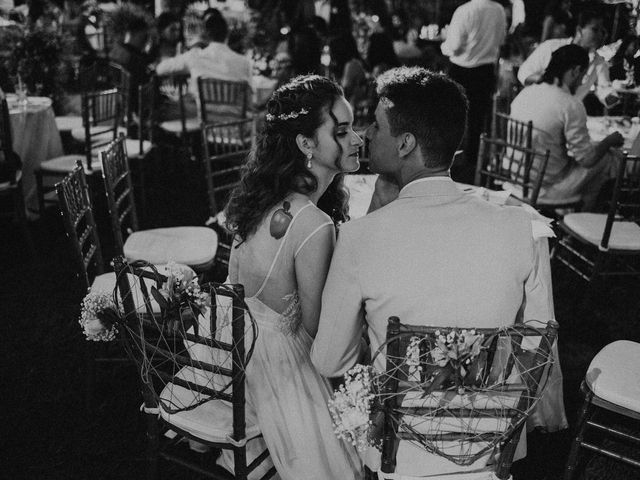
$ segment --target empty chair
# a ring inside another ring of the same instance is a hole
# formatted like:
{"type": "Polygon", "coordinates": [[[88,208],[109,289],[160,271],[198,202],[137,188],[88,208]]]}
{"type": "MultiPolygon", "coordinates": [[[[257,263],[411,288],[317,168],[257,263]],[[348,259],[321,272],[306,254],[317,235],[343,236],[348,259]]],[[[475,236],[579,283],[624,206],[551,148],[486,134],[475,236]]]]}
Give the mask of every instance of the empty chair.
{"type": "Polygon", "coordinates": [[[214,78],[198,77],[198,83],[201,119],[204,124],[219,123],[223,123],[246,118],[250,95],[250,86],[245,82],[239,82],[227,81],[214,78]]]}
{"type": "Polygon", "coordinates": [[[566,466],[564,480],[570,480],[574,478],[579,466],[580,449],[588,450],[634,467],[640,470],[640,461],[626,454],[617,446],[620,441],[637,445],[640,441],[640,436],[621,429],[613,424],[610,417],[595,417],[596,412],[605,410],[617,414],[618,425],[624,425],[630,420],[640,421],[640,376],[637,367],[640,356],[640,343],[620,339],[604,347],[591,361],[581,388],[585,399],[579,414],[575,437],[573,441],[566,466]],[[618,441],[607,444],[586,438],[589,430],[595,431],[609,439],[614,439],[618,441]]]}
{"type": "Polygon", "coordinates": [[[515,119],[504,113],[499,112],[495,112],[492,121],[491,138],[503,140],[507,143],[528,149],[532,148],[532,138],[533,124],[531,121],[525,122],[515,119]]]}
{"type": "Polygon", "coordinates": [[[217,231],[219,240],[217,258],[222,264],[228,265],[228,261],[232,237],[224,225],[224,217],[222,213],[232,189],[239,183],[241,170],[251,149],[253,140],[255,136],[255,122],[251,118],[239,121],[222,124],[204,125],[203,130],[203,143],[205,174],[209,204],[210,217],[206,224],[214,227],[217,231]]]}
{"type": "MultiPolygon", "coordinates": [[[[60,182],[56,186],[61,212],[66,233],[72,248],[76,274],[80,280],[80,287],[83,293],[91,292],[112,293],[116,284],[116,278],[113,272],[105,273],[100,241],[92,209],[88,187],[82,164],[80,163],[60,182]]],[[[85,399],[87,406],[91,404],[96,372],[96,363],[111,362],[116,358],[124,360],[123,352],[119,351],[119,357],[109,350],[111,346],[94,342],[86,342],[85,355],[85,365],[87,369],[85,380],[86,384],[85,399]]]]}
{"type": "Polygon", "coordinates": [[[526,203],[536,208],[545,170],[549,159],[549,151],[543,154],[532,149],[502,140],[489,138],[482,133],[476,168],[475,184],[494,190],[502,189],[511,191],[513,196],[526,203]]]}
{"type": "Polygon", "coordinates": [[[535,328],[527,323],[492,329],[484,329],[418,326],[401,324],[397,317],[390,317],[385,344],[376,352],[386,358],[386,371],[376,380],[380,390],[375,395],[382,404],[382,454],[380,464],[374,467],[381,479],[441,474],[442,479],[458,474],[455,478],[476,479],[507,479],[519,437],[528,416],[542,393],[553,357],[550,353],[559,326],[554,320],[535,328]]]}
{"type": "MultiPolygon", "coordinates": [[[[117,88],[123,95],[125,108],[128,105],[127,98],[129,94],[130,84],[130,75],[124,68],[113,62],[109,62],[100,58],[93,64],[83,69],[78,72],[78,86],[81,92],[95,92],[117,88]]],[[[56,116],[56,124],[59,131],[63,134],[70,134],[77,142],[84,142],[85,138],[85,131],[83,125],[83,115],[56,116]]]]}
{"type": "Polygon", "coordinates": [[[138,230],[138,219],[135,204],[130,169],[125,144],[125,138],[121,135],[118,139],[110,144],[107,149],[101,152],[103,175],[113,232],[117,250],[124,254],[126,258],[134,260],[145,260],[154,264],[165,264],[171,261],[189,266],[199,272],[207,271],[213,264],[217,248],[217,235],[212,229],[205,227],[186,226],[138,230]]]}
{"type": "Polygon", "coordinates": [[[185,99],[188,89],[190,74],[174,74],[170,75],[157,76],[158,88],[161,98],[160,103],[161,107],[160,129],[170,134],[178,136],[186,142],[187,136],[192,133],[200,131],[200,120],[195,116],[189,116],[186,108],[185,99]],[[174,119],[163,119],[162,114],[173,113],[168,116],[178,116],[174,119]]]}
{"type": "Polygon", "coordinates": [[[638,259],[640,255],[640,188],[640,158],[625,154],[619,165],[614,187],[609,204],[608,213],[572,213],[565,215],[559,224],[561,232],[560,238],[552,252],[552,257],[557,259],[587,281],[591,281],[600,276],[639,276],[638,259]]]}
{"type": "Polygon", "coordinates": [[[12,217],[18,223],[27,246],[29,255],[34,255],[34,247],[28,223],[22,187],[22,173],[21,169],[22,163],[20,158],[13,150],[13,144],[8,105],[4,94],[0,89],[0,203],[0,215],[12,217]]]}
{"type": "Polygon", "coordinates": [[[35,171],[38,193],[39,207],[42,213],[45,203],[45,193],[53,188],[45,186],[44,178],[49,177],[63,177],[76,167],[78,160],[82,161],[87,175],[91,175],[101,170],[101,165],[97,158],[98,151],[106,146],[117,137],[122,119],[122,96],[117,88],[93,93],[82,93],[82,102],[84,138],[84,155],[65,155],[47,160],[41,163],[35,171]]]}
{"type": "Polygon", "coordinates": [[[122,327],[122,339],[138,365],[144,402],[143,409],[146,418],[148,450],[146,474],[149,480],[158,478],[160,458],[177,463],[208,478],[221,479],[246,479],[249,472],[254,472],[254,478],[266,479],[274,475],[275,470],[268,461],[269,453],[265,447],[255,459],[248,456],[247,444],[262,436],[254,416],[245,413],[245,374],[258,333],[256,325],[244,301],[244,292],[241,285],[203,285],[201,290],[211,296],[211,307],[194,321],[192,317],[181,317],[165,310],[161,317],[135,310],[135,304],[147,304],[150,300],[149,290],[166,285],[167,277],[145,270],[136,264],[127,264],[121,256],[113,261],[119,278],[116,299],[123,306],[125,318],[122,327]],[[214,448],[229,452],[233,455],[235,476],[216,465],[204,467],[187,456],[181,455],[178,443],[185,439],[209,450],[211,460],[215,459],[214,448]]]}

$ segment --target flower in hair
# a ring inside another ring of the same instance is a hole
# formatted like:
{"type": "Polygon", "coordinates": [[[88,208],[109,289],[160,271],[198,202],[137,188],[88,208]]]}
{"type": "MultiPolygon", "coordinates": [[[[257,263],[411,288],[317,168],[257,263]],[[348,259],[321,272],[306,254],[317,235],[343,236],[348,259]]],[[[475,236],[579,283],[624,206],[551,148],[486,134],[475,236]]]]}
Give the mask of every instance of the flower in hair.
{"type": "Polygon", "coordinates": [[[284,121],[296,118],[302,115],[306,115],[310,112],[304,108],[300,109],[302,110],[292,112],[287,114],[280,114],[278,115],[266,114],[266,120],[269,121],[277,120],[284,121]]]}

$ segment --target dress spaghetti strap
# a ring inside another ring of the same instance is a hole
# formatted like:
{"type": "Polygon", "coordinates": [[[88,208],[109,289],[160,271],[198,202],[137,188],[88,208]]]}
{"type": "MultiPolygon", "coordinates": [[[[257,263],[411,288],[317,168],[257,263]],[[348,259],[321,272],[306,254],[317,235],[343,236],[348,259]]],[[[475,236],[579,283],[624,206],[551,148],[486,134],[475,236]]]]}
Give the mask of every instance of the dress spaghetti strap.
{"type": "Polygon", "coordinates": [[[262,283],[257,291],[253,296],[257,298],[262,292],[266,286],[279,257],[283,247],[285,244],[293,225],[295,221],[302,211],[309,207],[315,205],[309,200],[308,203],[299,209],[293,217],[290,223],[279,247],[269,268],[267,273],[262,283]]]}

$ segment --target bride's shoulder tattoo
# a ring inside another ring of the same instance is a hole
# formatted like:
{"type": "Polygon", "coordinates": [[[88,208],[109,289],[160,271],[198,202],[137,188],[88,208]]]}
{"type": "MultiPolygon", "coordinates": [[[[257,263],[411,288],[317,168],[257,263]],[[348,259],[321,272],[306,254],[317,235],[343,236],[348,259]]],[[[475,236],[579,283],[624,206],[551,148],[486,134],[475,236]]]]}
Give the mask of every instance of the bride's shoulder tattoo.
{"type": "Polygon", "coordinates": [[[282,207],[276,210],[273,214],[271,218],[270,225],[270,232],[271,236],[277,239],[282,238],[285,234],[293,218],[290,212],[290,204],[288,201],[284,201],[282,207]]]}

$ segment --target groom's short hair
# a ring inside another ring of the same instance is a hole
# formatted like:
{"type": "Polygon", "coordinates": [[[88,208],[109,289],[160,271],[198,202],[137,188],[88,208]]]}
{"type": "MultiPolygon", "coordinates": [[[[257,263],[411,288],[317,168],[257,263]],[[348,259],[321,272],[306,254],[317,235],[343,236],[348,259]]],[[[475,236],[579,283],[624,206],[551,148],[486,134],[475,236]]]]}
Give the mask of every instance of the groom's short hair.
{"type": "Polygon", "coordinates": [[[426,167],[450,166],[456,151],[459,147],[465,132],[468,108],[468,102],[462,87],[443,73],[430,71],[420,67],[400,67],[386,71],[377,80],[377,93],[382,102],[388,105],[386,109],[392,134],[397,135],[407,131],[415,136],[425,158],[426,167]]]}

